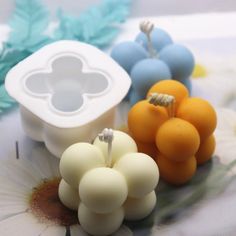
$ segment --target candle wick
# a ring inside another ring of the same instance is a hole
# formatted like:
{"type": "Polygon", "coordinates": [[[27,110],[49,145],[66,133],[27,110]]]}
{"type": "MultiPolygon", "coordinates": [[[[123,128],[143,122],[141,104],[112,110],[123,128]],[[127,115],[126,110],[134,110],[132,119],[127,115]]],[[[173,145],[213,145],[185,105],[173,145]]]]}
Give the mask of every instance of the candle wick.
{"type": "Polygon", "coordinates": [[[174,117],[175,109],[175,97],[171,95],[158,93],[153,93],[149,96],[148,101],[149,103],[154,105],[157,106],[157,105],[162,106],[167,108],[168,113],[169,117],[174,117]]]}
{"type": "Polygon", "coordinates": [[[149,53],[152,58],[157,56],[156,53],[156,52],[153,46],[151,38],[151,33],[154,27],[154,24],[151,22],[147,20],[145,20],[140,22],[140,26],[139,27],[142,32],[147,36],[147,45],[149,53]]]}
{"type": "Polygon", "coordinates": [[[112,161],[111,150],[112,152],[112,142],[114,138],[113,130],[111,129],[106,128],[101,132],[103,133],[98,134],[98,136],[99,140],[104,142],[108,143],[108,153],[107,157],[106,164],[108,167],[111,167],[112,161]]]}

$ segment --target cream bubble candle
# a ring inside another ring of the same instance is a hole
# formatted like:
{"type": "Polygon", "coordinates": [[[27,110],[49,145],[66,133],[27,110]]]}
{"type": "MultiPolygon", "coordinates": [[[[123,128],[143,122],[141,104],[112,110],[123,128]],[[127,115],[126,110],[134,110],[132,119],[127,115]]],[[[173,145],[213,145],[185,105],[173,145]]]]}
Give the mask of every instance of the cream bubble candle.
{"type": "Polygon", "coordinates": [[[114,131],[110,129],[105,129],[95,140],[93,144],[85,143],[78,143],[73,145],[66,149],[61,158],[60,165],[60,170],[62,178],[59,188],[59,197],[63,204],[69,208],[74,210],[78,210],[78,218],[81,225],[85,231],[93,235],[109,235],[116,231],[121,225],[124,219],[131,220],[139,220],[149,215],[155,206],[156,202],[156,196],[154,190],[159,180],[159,170],[154,160],[147,155],[142,153],[138,153],[136,144],[130,136],[120,131],[114,131]]]}

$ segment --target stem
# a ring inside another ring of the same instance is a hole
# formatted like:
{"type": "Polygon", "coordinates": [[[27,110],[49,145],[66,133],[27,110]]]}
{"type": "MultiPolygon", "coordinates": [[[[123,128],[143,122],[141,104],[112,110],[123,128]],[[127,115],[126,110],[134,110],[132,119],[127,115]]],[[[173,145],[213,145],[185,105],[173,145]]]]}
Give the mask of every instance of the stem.
{"type": "Polygon", "coordinates": [[[146,35],[147,39],[147,47],[151,58],[157,57],[156,56],[156,51],[153,46],[151,38],[151,33],[154,27],[154,24],[149,21],[142,21],[140,24],[140,30],[146,35]]]}
{"type": "Polygon", "coordinates": [[[99,140],[107,143],[108,145],[108,152],[106,161],[106,165],[107,167],[111,167],[112,163],[112,157],[111,153],[112,149],[112,142],[114,138],[113,131],[114,130],[106,128],[101,132],[103,133],[98,134],[99,140]]]}
{"type": "Polygon", "coordinates": [[[149,103],[153,105],[158,106],[156,105],[162,106],[167,108],[169,118],[170,117],[174,117],[175,109],[174,105],[175,101],[175,97],[171,95],[158,93],[152,93],[150,97],[148,99],[149,103]]]}
{"type": "Polygon", "coordinates": [[[150,33],[145,35],[147,35],[148,43],[147,41],[148,45],[147,43],[149,53],[151,58],[157,57],[156,56],[156,52],[153,46],[151,39],[150,33]]]}

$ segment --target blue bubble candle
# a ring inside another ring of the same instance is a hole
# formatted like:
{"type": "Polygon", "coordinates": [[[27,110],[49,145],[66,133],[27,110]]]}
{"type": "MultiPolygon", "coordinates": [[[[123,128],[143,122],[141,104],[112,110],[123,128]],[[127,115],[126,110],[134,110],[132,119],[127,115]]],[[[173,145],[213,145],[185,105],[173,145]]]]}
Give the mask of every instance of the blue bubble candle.
{"type": "Polygon", "coordinates": [[[140,23],[140,33],[136,36],[135,41],[122,42],[114,47],[111,53],[111,57],[122,67],[129,73],[132,81],[132,86],[127,98],[132,105],[145,98],[150,87],[161,80],[173,79],[182,82],[191,92],[191,83],[190,79],[194,66],[194,59],[193,55],[189,49],[182,45],[174,43],[170,35],[162,29],[154,27],[154,24],[148,21],[144,21],[140,23]]]}

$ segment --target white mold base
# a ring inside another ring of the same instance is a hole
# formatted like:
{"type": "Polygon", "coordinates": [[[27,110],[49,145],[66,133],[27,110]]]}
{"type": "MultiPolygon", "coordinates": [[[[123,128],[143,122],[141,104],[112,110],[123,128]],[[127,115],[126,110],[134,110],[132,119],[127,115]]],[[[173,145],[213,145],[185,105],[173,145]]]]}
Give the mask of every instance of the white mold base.
{"type": "Polygon", "coordinates": [[[59,128],[44,122],[44,121],[39,118],[23,106],[20,106],[21,120],[23,128],[26,134],[34,140],[45,143],[45,145],[50,152],[55,156],[60,158],[65,149],[66,149],[71,145],[78,142],[90,142],[95,139],[98,133],[102,131],[106,127],[113,128],[114,124],[115,116],[115,107],[105,113],[97,119],[81,127],[67,128],[59,128]]]}

